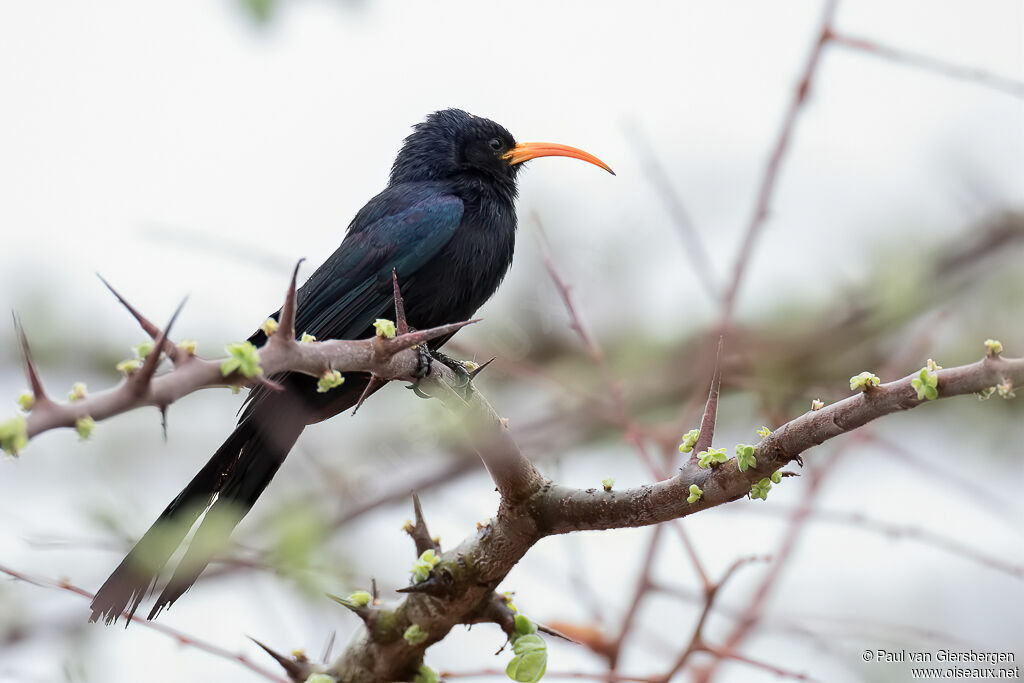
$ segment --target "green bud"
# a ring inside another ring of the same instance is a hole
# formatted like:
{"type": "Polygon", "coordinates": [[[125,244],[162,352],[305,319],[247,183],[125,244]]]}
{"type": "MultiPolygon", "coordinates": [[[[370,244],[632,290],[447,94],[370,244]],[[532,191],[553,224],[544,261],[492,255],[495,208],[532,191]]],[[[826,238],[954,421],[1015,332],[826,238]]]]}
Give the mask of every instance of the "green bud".
{"type": "Polygon", "coordinates": [[[424,551],[415,562],[411,571],[413,584],[419,583],[427,579],[433,568],[440,562],[440,558],[432,548],[424,551]]]}
{"type": "Polygon", "coordinates": [[[256,375],[262,375],[263,371],[260,365],[258,350],[251,342],[247,341],[229,344],[225,348],[230,357],[221,364],[221,374],[226,377],[236,372],[246,378],[250,378],[256,375]]]}
{"type": "Polygon", "coordinates": [[[770,477],[770,481],[775,484],[779,484],[781,481],[781,474],[779,470],[773,472],[770,477]]]}
{"type": "Polygon", "coordinates": [[[404,640],[411,645],[415,646],[420,644],[427,640],[429,634],[425,631],[417,624],[413,624],[407,628],[403,634],[404,640]]]}
{"type": "Polygon", "coordinates": [[[850,389],[854,391],[861,391],[866,392],[871,389],[879,386],[880,380],[877,376],[870,372],[866,371],[850,378],[850,389]]]}
{"type": "Polygon", "coordinates": [[[515,617],[515,631],[517,635],[516,637],[532,634],[537,632],[537,627],[527,616],[518,613],[515,617]]]}
{"type": "Polygon", "coordinates": [[[977,398],[982,401],[987,400],[993,396],[997,392],[997,387],[993,386],[991,387],[987,387],[976,393],[977,398]]]}
{"type": "Polygon", "coordinates": [[[304,683],[337,683],[337,679],[325,673],[312,673],[305,679],[304,683]]]}
{"type": "Polygon", "coordinates": [[[824,408],[825,404],[821,400],[817,399],[813,399],[811,402],[811,411],[816,411],[824,408]]]}
{"type": "Polygon", "coordinates": [[[728,458],[724,448],[716,449],[712,448],[707,451],[702,451],[698,453],[698,463],[699,467],[707,469],[713,465],[726,462],[728,458]]]}
{"type": "Polygon", "coordinates": [[[911,385],[916,391],[918,400],[935,400],[938,396],[937,385],[938,381],[938,377],[934,370],[930,371],[930,366],[934,366],[934,362],[929,358],[929,365],[920,370],[918,376],[911,380],[911,385]]]}
{"type": "Polygon", "coordinates": [[[74,401],[85,399],[87,392],[86,384],[81,382],[75,382],[72,388],[68,395],[69,400],[74,401]]]}
{"type": "Polygon", "coordinates": [[[115,366],[117,371],[121,373],[126,377],[138,370],[143,366],[143,361],[137,358],[127,359],[120,362],[115,366]]]}
{"type": "Polygon", "coordinates": [[[7,453],[13,456],[17,456],[21,450],[27,445],[28,441],[26,422],[25,418],[20,415],[15,416],[15,417],[0,423],[0,448],[7,453]]]}
{"type": "Polygon", "coordinates": [[[368,605],[372,598],[371,594],[366,591],[355,591],[348,596],[347,600],[358,607],[363,607],[368,605]]]}
{"type": "Polygon", "coordinates": [[[194,356],[196,352],[197,344],[196,340],[181,340],[177,345],[179,349],[185,353],[190,356],[194,356]]]}
{"type": "Polygon", "coordinates": [[[25,412],[30,412],[35,404],[35,397],[32,393],[24,392],[17,398],[17,403],[20,409],[25,412]]]}
{"type": "Polygon", "coordinates": [[[300,338],[300,343],[307,343],[316,341],[316,337],[307,333],[308,332],[303,332],[300,338]]]}
{"type": "Polygon", "coordinates": [[[479,369],[480,365],[473,361],[469,360],[460,361],[462,365],[468,372],[472,373],[479,369]]]}
{"type": "Polygon", "coordinates": [[[506,591],[503,595],[505,599],[506,605],[512,612],[518,612],[517,607],[513,603],[514,592],[510,591],[506,591]]]}
{"type": "Polygon", "coordinates": [[[78,419],[75,424],[75,428],[81,440],[87,440],[91,435],[96,425],[96,423],[93,418],[87,416],[78,419]]]}
{"type": "Polygon", "coordinates": [[[264,333],[268,337],[272,336],[277,330],[279,326],[278,321],[272,318],[268,318],[261,324],[260,328],[264,333]]]}
{"type": "Polygon", "coordinates": [[[330,370],[326,372],[319,378],[317,388],[317,393],[325,393],[332,389],[342,385],[345,381],[344,378],[338,370],[330,370]]]}
{"type": "Polygon", "coordinates": [[[609,477],[601,480],[602,486],[607,493],[611,491],[615,482],[614,478],[609,477]]]}
{"type": "Polygon", "coordinates": [[[1003,346],[1000,341],[989,338],[985,340],[984,345],[988,354],[993,356],[1001,354],[1003,351],[1003,346]]]}
{"type": "Polygon", "coordinates": [[[757,430],[757,434],[762,438],[768,437],[772,432],[767,426],[763,426],[757,430]]]}
{"type": "Polygon", "coordinates": [[[756,466],[755,447],[751,445],[739,444],[736,447],[736,453],[738,469],[742,472],[748,469],[756,466]]]}
{"type": "Polygon", "coordinates": [[[699,429],[692,429],[685,434],[682,442],[678,449],[682,453],[688,453],[692,451],[699,437],[700,431],[699,429]]]}
{"type": "Polygon", "coordinates": [[[689,495],[686,501],[691,504],[697,502],[703,496],[703,491],[695,484],[691,484],[689,488],[689,495]]]}
{"type": "Polygon", "coordinates": [[[397,333],[395,323],[389,319],[376,319],[373,325],[376,331],[376,336],[380,337],[389,338],[395,337],[397,333]]]}
{"type": "Polygon", "coordinates": [[[766,500],[768,492],[772,487],[772,484],[769,478],[764,478],[752,485],[750,492],[751,499],[759,499],[766,500]]]}
{"type": "Polygon", "coordinates": [[[438,683],[439,679],[437,673],[429,667],[425,665],[421,665],[415,675],[413,683],[438,683]]]}
{"type": "Polygon", "coordinates": [[[154,347],[154,341],[148,340],[134,346],[133,349],[137,357],[143,359],[149,356],[154,347]]]}
{"type": "Polygon", "coordinates": [[[1011,399],[1015,397],[1015,393],[1013,390],[1013,383],[1008,379],[1006,379],[1001,383],[995,386],[1001,398],[1006,399],[1011,399]]]}

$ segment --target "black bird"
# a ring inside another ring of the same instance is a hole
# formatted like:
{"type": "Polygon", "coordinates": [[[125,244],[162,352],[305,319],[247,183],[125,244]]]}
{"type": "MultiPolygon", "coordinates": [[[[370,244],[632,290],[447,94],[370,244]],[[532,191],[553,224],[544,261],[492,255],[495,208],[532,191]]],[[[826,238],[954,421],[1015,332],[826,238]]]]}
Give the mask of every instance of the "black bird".
{"type": "MultiPolygon", "coordinates": [[[[496,290],[512,262],[516,228],[516,178],[522,162],[541,156],[567,156],[613,171],[596,157],[572,147],[548,143],[516,143],[510,132],[495,122],[454,108],[431,113],[405,140],[391,170],[388,186],[356,213],[340,246],[297,292],[296,331],[309,333],[322,340],[367,338],[374,334],[373,321],[393,310],[392,270],[397,273],[410,326],[423,329],[468,319],[496,290]]],[[[369,381],[369,375],[347,374],[345,385],[326,393],[317,393],[317,378],[290,373],[273,378],[285,387],[284,392],[251,391],[236,428],[206,464],[168,506],[94,596],[91,620],[115,621],[124,612],[133,615],[144,597],[155,587],[162,570],[202,513],[207,511],[183,557],[149,613],[150,620],[181,596],[196,580],[209,561],[211,549],[218,548],[268,485],[306,425],[326,419],[354,406],[369,381]]],[[[249,339],[258,346],[267,338],[259,331],[249,339]]],[[[450,336],[430,342],[431,351],[443,345],[450,336]]]]}

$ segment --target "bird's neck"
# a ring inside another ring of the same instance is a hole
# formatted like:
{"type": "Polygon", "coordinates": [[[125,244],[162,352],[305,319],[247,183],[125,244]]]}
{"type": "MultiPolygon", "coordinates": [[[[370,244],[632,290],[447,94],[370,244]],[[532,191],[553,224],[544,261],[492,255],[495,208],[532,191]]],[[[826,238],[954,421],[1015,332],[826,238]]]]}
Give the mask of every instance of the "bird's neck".
{"type": "Polygon", "coordinates": [[[512,178],[484,176],[476,173],[466,173],[456,176],[453,180],[453,184],[456,195],[469,205],[478,205],[485,203],[497,202],[514,214],[514,209],[517,192],[515,182],[512,178]]]}

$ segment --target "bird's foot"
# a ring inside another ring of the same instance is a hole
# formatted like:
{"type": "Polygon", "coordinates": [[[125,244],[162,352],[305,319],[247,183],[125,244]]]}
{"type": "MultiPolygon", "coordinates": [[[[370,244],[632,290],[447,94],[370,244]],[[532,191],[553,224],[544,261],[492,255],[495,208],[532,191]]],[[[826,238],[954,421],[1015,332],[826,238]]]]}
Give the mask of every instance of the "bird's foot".
{"type": "Polygon", "coordinates": [[[419,387],[420,382],[430,373],[433,360],[434,360],[426,344],[420,344],[414,347],[418,351],[417,367],[414,373],[416,381],[407,388],[411,389],[418,397],[426,399],[432,398],[431,396],[423,392],[419,387]]]}
{"type": "Polygon", "coordinates": [[[419,387],[419,382],[430,373],[432,364],[436,360],[453,371],[457,377],[457,383],[452,387],[463,400],[468,400],[472,387],[471,382],[478,366],[464,362],[449,356],[439,351],[430,351],[425,344],[421,344],[416,347],[419,355],[417,368],[415,373],[416,381],[408,387],[413,390],[416,395],[422,398],[431,398],[431,396],[422,391],[419,387]]]}
{"type": "Polygon", "coordinates": [[[432,354],[434,359],[446,366],[454,372],[457,378],[457,381],[453,388],[460,396],[464,400],[468,400],[469,396],[472,391],[472,380],[474,376],[473,371],[477,368],[476,364],[472,364],[468,368],[466,362],[447,355],[439,351],[434,351],[432,354]]]}

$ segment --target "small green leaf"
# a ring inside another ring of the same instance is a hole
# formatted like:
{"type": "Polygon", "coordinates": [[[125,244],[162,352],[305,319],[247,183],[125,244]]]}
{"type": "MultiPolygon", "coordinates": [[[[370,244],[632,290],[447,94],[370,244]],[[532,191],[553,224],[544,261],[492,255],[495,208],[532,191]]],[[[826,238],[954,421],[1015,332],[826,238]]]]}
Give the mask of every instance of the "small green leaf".
{"type": "Polygon", "coordinates": [[[91,417],[87,416],[78,419],[75,424],[75,428],[81,440],[85,440],[89,439],[97,423],[91,417]]]}
{"type": "Polygon", "coordinates": [[[714,465],[726,462],[728,458],[726,454],[725,448],[716,449],[712,448],[706,451],[702,451],[697,454],[699,467],[706,469],[714,465]]]}
{"type": "Polygon", "coordinates": [[[750,495],[752,499],[759,499],[766,500],[768,492],[772,488],[772,484],[769,478],[764,478],[752,485],[750,495]]]}
{"type": "Polygon", "coordinates": [[[700,431],[699,429],[692,429],[685,434],[682,442],[678,449],[682,453],[688,453],[692,451],[699,437],[700,431]]]}
{"type": "Polygon", "coordinates": [[[433,549],[426,549],[415,562],[411,571],[413,584],[419,583],[427,579],[434,567],[440,562],[440,558],[433,549]]]}
{"type": "Polygon", "coordinates": [[[317,393],[325,393],[332,389],[342,385],[345,381],[344,378],[338,370],[330,370],[326,372],[319,378],[317,388],[317,393]]]}
{"type": "Polygon", "coordinates": [[[228,344],[225,348],[230,357],[221,364],[221,374],[226,377],[236,372],[244,377],[249,378],[264,373],[260,365],[260,360],[258,349],[250,342],[249,341],[228,344]]]}
{"type": "Polygon", "coordinates": [[[373,324],[376,331],[376,336],[380,337],[389,338],[395,337],[397,333],[395,323],[392,321],[387,319],[379,318],[373,324]]]}
{"type": "Polygon", "coordinates": [[[738,469],[742,472],[748,469],[756,466],[755,447],[751,445],[741,444],[736,445],[736,453],[738,469]]]}
{"type": "Polygon", "coordinates": [[[28,392],[24,392],[17,398],[17,403],[20,409],[25,412],[30,412],[35,404],[35,398],[33,394],[28,392]]]}
{"type": "Polygon", "coordinates": [[[773,472],[770,477],[770,481],[775,484],[779,484],[781,481],[781,474],[779,470],[773,472]]]}
{"type": "Polygon", "coordinates": [[[769,436],[773,432],[767,426],[763,426],[757,430],[757,433],[760,437],[765,438],[769,436]]]}
{"type": "Polygon", "coordinates": [[[691,504],[697,502],[703,496],[703,491],[695,484],[691,484],[689,488],[689,495],[686,501],[691,504]]]}
{"type": "Polygon", "coordinates": [[[602,484],[603,489],[607,492],[610,492],[614,485],[616,479],[609,477],[602,479],[602,484]]]}
{"type": "Polygon", "coordinates": [[[935,400],[938,396],[937,385],[938,381],[938,377],[935,371],[942,367],[935,365],[933,360],[929,359],[929,365],[921,369],[916,377],[911,380],[911,385],[916,391],[918,400],[935,400]]]}
{"type": "Polygon", "coordinates": [[[300,343],[308,343],[316,341],[316,337],[307,333],[308,332],[303,332],[300,338],[300,343]]]}
{"type": "Polygon", "coordinates": [[[511,679],[520,683],[535,683],[541,679],[546,670],[547,658],[547,651],[545,642],[536,634],[518,636],[513,643],[513,650],[514,656],[506,668],[506,675],[511,679]]]}
{"type": "Polygon", "coordinates": [[[505,591],[503,595],[505,599],[506,605],[513,613],[518,612],[518,608],[514,605],[513,600],[514,596],[514,592],[510,591],[505,591]]]}
{"type": "Polygon", "coordinates": [[[850,389],[854,391],[861,391],[866,392],[873,388],[879,387],[880,381],[879,377],[870,372],[866,371],[850,378],[850,389]]]}
{"type": "Polygon", "coordinates": [[[196,340],[187,339],[179,341],[177,345],[179,349],[185,353],[190,356],[194,356],[196,352],[197,344],[196,340]]]}
{"type": "Polygon", "coordinates": [[[425,665],[421,665],[415,675],[413,683],[438,683],[439,679],[437,673],[429,667],[425,665]]]}
{"type": "Polygon", "coordinates": [[[26,421],[24,416],[18,415],[15,417],[0,423],[0,447],[4,451],[13,456],[17,456],[21,450],[27,445],[28,441],[26,421]]]}
{"type": "Polygon", "coordinates": [[[417,624],[413,624],[407,628],[403,634],[404,640],[411,645],[418,645],[427,640],[429,634],[425,631],[417,624]]]}

